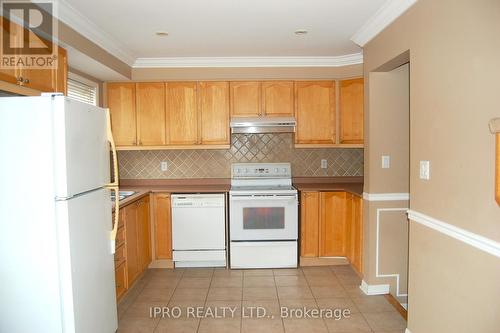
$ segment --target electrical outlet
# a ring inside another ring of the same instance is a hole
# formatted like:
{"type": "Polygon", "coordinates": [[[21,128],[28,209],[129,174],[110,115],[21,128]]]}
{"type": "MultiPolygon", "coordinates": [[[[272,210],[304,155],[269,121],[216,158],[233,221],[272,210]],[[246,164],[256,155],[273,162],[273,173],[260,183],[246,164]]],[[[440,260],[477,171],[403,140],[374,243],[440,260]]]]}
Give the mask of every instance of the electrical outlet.
{"type": "Polygon", "coordinates": [[[326,169],[328,166],[328,161],[325,159],[321,159],[321,167],[322,169],[326,169]]]}
{"type": "Polygon", "coordinates": [[[382,168],[386,169],[389,168],[390,168],[390,156],[388,155],[383,155],[382,158],[382,168]]]}
{"type": "Polygon", "coordinates": [[[168,162],[166,161],[162,161],[160,164],[160,169],[163,173],[164,172],[168,170],[168,162]]]}
{"type": "Polygon", "coordinates": [[[431,179],[430,178],[430,162],[428,161],[420,161],[420,179],[427,180],[431,179]]]}

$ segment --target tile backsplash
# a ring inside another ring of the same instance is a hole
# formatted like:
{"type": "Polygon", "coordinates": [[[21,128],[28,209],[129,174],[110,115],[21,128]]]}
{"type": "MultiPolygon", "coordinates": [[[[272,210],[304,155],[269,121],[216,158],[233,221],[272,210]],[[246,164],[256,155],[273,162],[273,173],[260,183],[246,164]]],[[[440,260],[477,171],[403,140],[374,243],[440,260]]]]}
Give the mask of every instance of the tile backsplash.
{"type": "Polygon", "coordinates": [[[198,178],[230,178],[230,163],[243,162],[290,162],[292,166],[292,172],[294,177],[349,176],[363,176],[363,149],[340,149],[332,148],[310,149],[296,149],[293,145],[293,136],[290,132],[281,134],[232,134],[230,149],[216,150],[209,149],[199,150],[160,150],[138,151],[119,151],[118,154],[120,178],[125,179],[198,178]],[[166,161],[168,165],[168,170],[164,172],[159,169],[161,161],[166,161]],[[321,159],[327,159],[329,168],[321,169],[321,159]]]}

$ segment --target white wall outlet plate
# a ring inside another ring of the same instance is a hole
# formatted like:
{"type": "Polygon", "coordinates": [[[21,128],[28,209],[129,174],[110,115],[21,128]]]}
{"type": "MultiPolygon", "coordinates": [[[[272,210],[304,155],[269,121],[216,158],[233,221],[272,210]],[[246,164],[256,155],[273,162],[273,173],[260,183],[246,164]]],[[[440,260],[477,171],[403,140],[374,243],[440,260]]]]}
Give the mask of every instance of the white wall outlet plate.
{"type": "Polygon", "coordinates": [[[431,179],[430,178],[430,161],[420,161],[420,179],[427,180],[431,179]]]}
{"type": "Polygon", "coordinates": [[[321,167],[322,169],[326,169],[328,167],[328,163],[326,159],[321,159],[321,167]]]}
{"type": "Polygon", "coordinates": [[[382,158],[382,165],[381,167],[385,169],[390,168],[390,156],[388,155],[383,155],[382,158]]]}
{"type": "Polygon", "coordinates": [[[163,173],[164,172],[168,170],[168,162],[166,161],[162,161],[160,164],[160,169],[163,173]]]}

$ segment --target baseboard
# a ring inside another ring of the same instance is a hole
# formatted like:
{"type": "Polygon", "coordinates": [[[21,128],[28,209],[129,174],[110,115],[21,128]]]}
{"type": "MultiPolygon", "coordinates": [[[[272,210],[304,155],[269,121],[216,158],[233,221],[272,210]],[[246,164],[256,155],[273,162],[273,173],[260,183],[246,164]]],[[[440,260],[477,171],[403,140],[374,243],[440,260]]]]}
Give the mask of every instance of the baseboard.
{"type": "Polygon", "coordinates": [[[390,285],[388,284],[369,285],[363,280],[360,286],[360,289],[367,295],[379,295],[388,294],[390,289],[390,285]]]}
{"type": "Polygon", "coordinates": [[[405,330],[405,333],[411,333],[411,332],[407,327],[405,330]]]}
{"type": "Polygon", "coordinates": [[[349,261],[344,257],[300,257],[299,266],[319,266],[340,265],[345,265],[349,264],[349,261]]]}
{"type": "Polygon", "coordinates": [[[166,259],[156,259],[158,260],[153,260],[149,266],[147,267],[150,268],[168,268],[172,269],[174,268],[174,264],[172,260],[166,259]]]}

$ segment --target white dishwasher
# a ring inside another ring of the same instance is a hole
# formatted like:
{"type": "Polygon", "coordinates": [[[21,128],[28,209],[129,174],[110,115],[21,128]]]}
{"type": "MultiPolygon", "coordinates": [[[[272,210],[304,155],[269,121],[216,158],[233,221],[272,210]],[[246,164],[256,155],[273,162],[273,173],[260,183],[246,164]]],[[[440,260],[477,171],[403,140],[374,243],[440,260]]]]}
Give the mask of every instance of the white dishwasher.
{"type": "Polygon", "coordinates": [[[226,267],[226,223],[225,194],[220,194],[176,194],[172,195],[172,228],[173,250],[173,260],[176,267],[226,267]]]}

